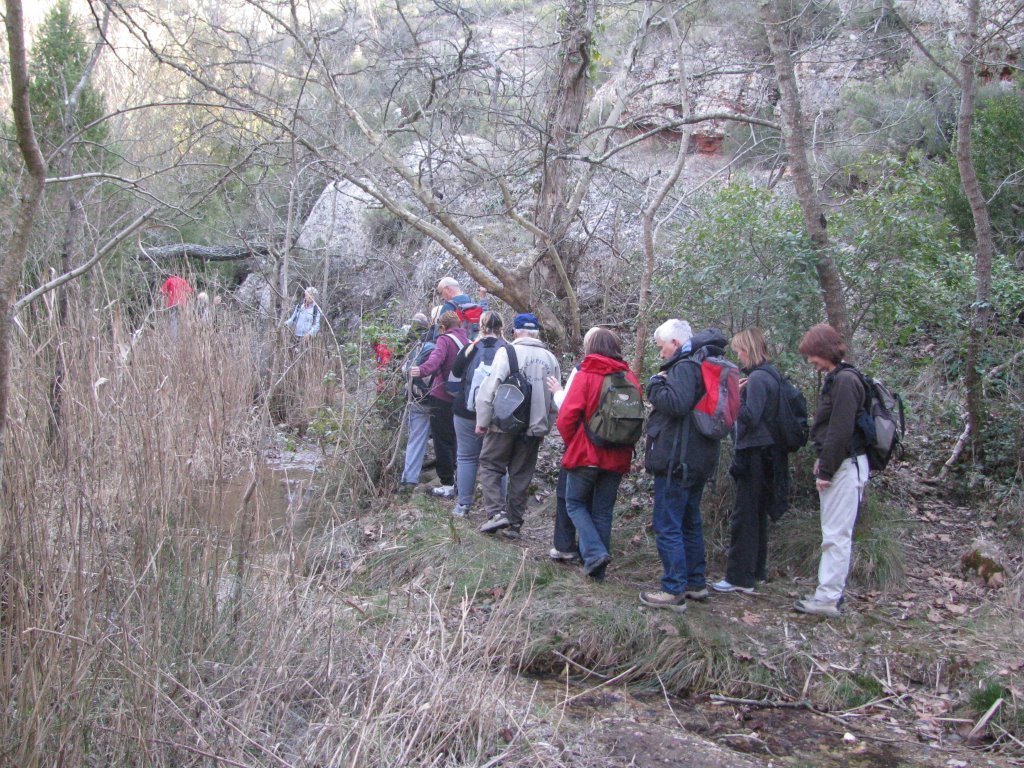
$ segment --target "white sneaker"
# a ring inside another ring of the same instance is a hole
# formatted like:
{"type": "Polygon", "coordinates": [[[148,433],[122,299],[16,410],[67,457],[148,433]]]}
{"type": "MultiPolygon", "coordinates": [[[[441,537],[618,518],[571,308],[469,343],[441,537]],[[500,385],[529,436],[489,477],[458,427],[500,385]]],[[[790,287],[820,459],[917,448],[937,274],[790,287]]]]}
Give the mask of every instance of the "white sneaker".
{"type": "Polygon", "coordinates": [[[573,552],[560,551],[556,547],[549,550],[549,558],[555,561],[568,562],[579,560],[577,553],[573,552]]]}
{"type": "Polygon", "coordinates": [[[432,495],[443,498],[453,498],[455,495],[455,490],[454,485],[441,485],[432,489],[432,495]]]}
{"type": "Polygon", "coordinates": [[[728,593],[733,592],[741,592],[747,594],[752,594],[756,590],[752,587],[743,587],[731,584],[728,580],[723,579],[712,584],[712,589],[718,592],[728,593]]]}
{"type": "Polygon", "coordinates": [[[452,515],[456,517],[464,518],[468,516],[470,511],[470,506],[457,503],[452,511],[452,515]]]}

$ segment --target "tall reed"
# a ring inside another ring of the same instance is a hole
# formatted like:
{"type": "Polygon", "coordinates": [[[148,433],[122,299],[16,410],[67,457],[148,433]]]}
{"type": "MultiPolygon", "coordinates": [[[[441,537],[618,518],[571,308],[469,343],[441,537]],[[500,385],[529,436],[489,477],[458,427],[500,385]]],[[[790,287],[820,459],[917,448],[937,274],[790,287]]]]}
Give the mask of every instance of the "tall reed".
{"type": "Polygon", "coordinates": [[[267,340],[261,329],[226,312],[213,323],[183,320],[176,332],[162,321],[135,339],[112,318],[82,310],[59,332],[44,317],[21,343],[14,361],[17,388],[3,448],[0,553],[0,764],[21,766],[64,765],[431,765],[446,759],[471,762],[496,748],[500,698],[488,658],[458,625],[446,628],[432,596],[425,594],[403,615],[375,616],[303,575],[270,538],[270,512],[257,481],[276,428],[269,409],[271,388],[303,375],[289,402],[295,422],[328,411],[337,421],[327,473],[347,502],[357,502],[373,490],[380,464],[365,442],[385,440],[372,418],[373,382],[344,381],[345,366],[328,344],[292,352],[267,340]],[[64,357],[59,429],[48,430],[55,349],[64,357]],[[216,496],[237,476],[253,480],[235,512],[226,516],[216,496]]]}

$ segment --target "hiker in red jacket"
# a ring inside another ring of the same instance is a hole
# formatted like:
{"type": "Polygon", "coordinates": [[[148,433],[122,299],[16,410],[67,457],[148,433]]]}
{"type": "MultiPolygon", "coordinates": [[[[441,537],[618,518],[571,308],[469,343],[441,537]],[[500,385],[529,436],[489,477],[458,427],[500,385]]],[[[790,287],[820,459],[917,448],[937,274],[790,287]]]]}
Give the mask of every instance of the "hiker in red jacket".
{"type": "Polygon", "coordinates": [[[585,573],[596,580],[603,580],[610,555],[613,510],[621,477],[629,471],[633,452],[631,445],[599,447],[585,426],[599,408],[605,376],[620,371],[625,372],[627,380],[640,391],[639,382],[622,358],[620,341],[612,331],[600,328],[587,336],[584,349],[585,358],[574,376],[559,409],[556,425],[567,447],[561,463],[567,472],[566,495],[567,511],[577,530],[580,554],[583,560],[585,573]]]}

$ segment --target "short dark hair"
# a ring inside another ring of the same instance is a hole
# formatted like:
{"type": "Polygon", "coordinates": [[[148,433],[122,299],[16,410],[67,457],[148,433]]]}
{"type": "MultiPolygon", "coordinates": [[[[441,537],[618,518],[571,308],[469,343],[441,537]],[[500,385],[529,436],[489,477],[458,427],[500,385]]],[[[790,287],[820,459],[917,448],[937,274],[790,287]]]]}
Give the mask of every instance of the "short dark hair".
{"type": "Polygon", "coordinates": [[[621,344],[616,334],[610,330],[605,328],[597,328],[590,333],[587,337],[584,346],[584,355],[596,354],[615,359],[622,360],[622,355],[621,344]]]}
{"type": "Polygon", "coordinates": [[[847,345],[840,335],[832,326],[823,323],[812,326],[805,334],[800,342],[799,349],[800,354],[806,357],[814,356],[826,359],[836,365],[842,362],[847,353],[847,345]]]}

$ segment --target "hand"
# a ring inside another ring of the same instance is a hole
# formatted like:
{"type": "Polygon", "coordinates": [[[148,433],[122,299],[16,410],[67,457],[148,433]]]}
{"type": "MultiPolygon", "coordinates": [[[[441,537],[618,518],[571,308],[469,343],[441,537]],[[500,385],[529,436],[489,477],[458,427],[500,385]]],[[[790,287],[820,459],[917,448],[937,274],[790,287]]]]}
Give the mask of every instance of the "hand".
{"type": "Polygon", "coordinates": [[[412,378],[418,378],[420,375],[420,366],[413,366],[409,368],[409,376],[412,378]]]}
{"type": "Polygon", "coordinates": [[[476,435],[481,436],[486,435],[488,430],[486,427],[476,426],[474,431],[476,435]]]}
{"type": "Polygon", "coordinates": [[[748,380],[747,376],[739,379],[739,388],[742,389],[747,385],[748,380]]]}
{"type": "Polygon", "coordinates": [[[818,492],[820,492],[830,487],[832,481],[818,478],[816,481],[816,488],[818,492]]]}
{"type": "Polygon", "coordinates": [[[545,379],[546,387],[550,393],[554,394],[562,390],[562,387],[560,382],[556,377],[552,376],[547,376],[545,379]]]}

